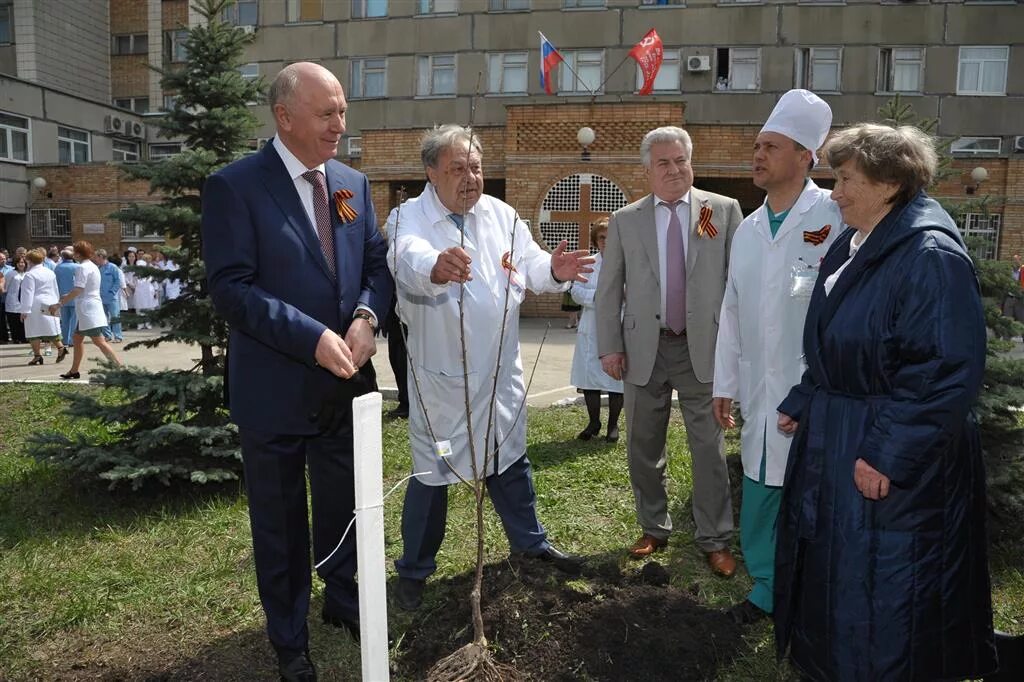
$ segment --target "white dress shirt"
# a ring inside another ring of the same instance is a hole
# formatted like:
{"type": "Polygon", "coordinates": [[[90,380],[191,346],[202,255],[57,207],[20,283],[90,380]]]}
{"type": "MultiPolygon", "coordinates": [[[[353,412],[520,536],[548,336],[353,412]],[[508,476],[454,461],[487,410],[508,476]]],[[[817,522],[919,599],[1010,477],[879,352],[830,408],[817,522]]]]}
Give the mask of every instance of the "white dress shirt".
{"type": "MultiPolygon", "coordinates": [[[[659,258],[659,276],[661,284],[660,318],[663,326],[666,319],[666,299],[665,284],[667,280],[667,260],[666,255],[667,235],[670,218],[670,207],[662,205],[663,199],[654,194],[656,227],[659,258]]],[[[675,208],[681,226],[684,251],[684,262],[689,249],[688,241],[690,229],[690,191],[687,191],[675,208]]]]}
{"type": "Polygon", "coordinates": [[[831,275],[827,277],[824,283],[824,290],[827,298],[841,274],[847,268],[870,235],[870,233],[865,234],[859,231],[851,238],[849,249],[849,258],[831,275]]]}

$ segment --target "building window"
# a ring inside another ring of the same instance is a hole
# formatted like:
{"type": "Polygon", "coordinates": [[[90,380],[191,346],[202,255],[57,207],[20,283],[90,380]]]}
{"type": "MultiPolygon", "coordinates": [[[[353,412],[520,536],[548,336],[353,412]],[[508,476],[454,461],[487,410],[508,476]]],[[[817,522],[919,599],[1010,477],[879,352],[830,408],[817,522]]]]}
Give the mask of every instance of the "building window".
{"type": "Polygon", "coordinates": [[[126,98],[117,98],[113,99],[113,105],[120,108],[130,110],[141,114],[149,112],[149,97],[128,97],[126,98]]]}
{"type": "Polygon", "coordinates": [[[13,6],[9,4],[0,5],[0,45],[13,43],[12,34],[12,16],[13,6]]]}
{"type": "Polygon", "coordinates": [[[113,142],[113,160],[125,162],[134,162],[140,159],[139,143],[135,142],[114,139],[113,142]]]}
{"type": "Polygon", "coordinates": [[[526,94],[528,86],[527,65],[528,54],[524,52],[514,52],[510,53],[488,54],[488,94],[526,94]]]}
{"type": "Polygon", "coordinates": [[[289,23],[306,22],[319,22],[323,20],[323,0],[286,0],[286,20],[289,23]]]}
{"type": "Polygon", "coordinates": [[[959,60],[957,95],[1005,95],[1009,47],[960,47],[959,60]]]}
{"type": "Polygon", "coordinates": [[[973,257],[977,259],[994,259],[997,255],[1001,222],[1001,215],[993,213],[988,214],[980,213],[963,213],[957,219],[958,226],[965,240],[972,240],[968,245],[968,249],[973,257]]]}
{"type": "Polygon", "coordinates": [[[361,135],[347,138],[347,152],[350,157],[360,157],[362,153],[362,140],[361,135]]]}
{"type": "Polygon", "coordinates": [[[587,173],[569,175],[556,182],[548,191],[542,203],[538,224],[540,234],[544,243],[553,249],[563,240],[568,241],[568,250],[590,249],[589,231],[595,222],[628,204],[627,195],[612,180],[596,174],[587,173]]]}
{"type": "Polygon", "coordinates": [[[259,77],[259,63],[248,63],[239,66],[238,70],[243,79],[250,82],[257,80],[259,77]]]}
{"type": "Polygon", "coordinates": [[[178,63],[187,61],[188,57],[188,53],[185,44],[188,38],[189,32],[186,28],[170,31],[164,32],[164,50],[163,52],[164,60],[168,62],[178,63]]]}
{"type": "Polygon", "coordinates": [[[179,143],[156,143],[148,145],[148,156],[151,161],[167,158],[176,155],[182,151],[182,145],[179,143]]]}
{"type": "Polygon", "coordinates": [[[60,237],[71,238],[70,209],[31,209],[31,235],[33,239],[42,238],[60,237]]]}
{"type": "Polygon", "coordinates": [[[418,57],[418,67],[417,96],[450,96],[455,94],[456,79],[455,56],[448,53],[448,55],[428,55],[418,57]]]}
{"type": "Polygon", "coordinates": [[[949,150],[951,154],[961,156],[998,155],[1001,150],[1001,138],[997,137],[961,137],[951,142],[949,150]]]}
{"type": "Polygon", "coordinates": [[[563,0],[563,6],[565,9],[588,8],[604,8],[606,4],[606,0],[563,0]]]}
{"type": "MultiPolygon", "coordinates": [[[[680,49],[665,49],[663,55],[663,60],[654,82],[654,92],[680,92],[680,49]]],[[[638,91],[643,85],[644,79],[642,70],[637,65],[636,70],[636,87],[638,91]]]]}
{"type": "Polygon", "coordinates": [[[30,137],[29,124],[29,119],[0,112],[0,160],[11,161],[29,162],[30,137]]]}
{"type": "Polygon", "coordinates": [[[387,0],[352,0],[352,5],[351,18],[378,18],[387,16],[387,0]]]}
{"type": "Polygon", "coordinates": [[[234,0],[222,10],[221,19],[223,22],[237,26],[256,26],[258,23],[258,4],[257,0],[234,0]]]}
{"type": "Polygon", "coordinates": [[[811,48],[798,48],[796,54],[795,71],[796,69],[795,87],[808,89],[817,92],[839,92],[841,88],[841,49],[834,47],[815,47],[811,48]]]}
{"type": "Polygon", "coordinates": [[[589,94],[602,92],[603,78],[603,62],[604,54],[603,50],[578,50],[561,52],[564,60],[560,66],[559,75],[559,94],[576,93],[589,94]]]}
{"type": "MultiPolygon", "coordinates": [[[[151,229],[147,231],[142,223],[134,222],[127,222],[122,220],[120,223],[120,230],[122,239],[126,239],[137,240],[141,239],[150,240],[162,240],[162,236],[151,229]]],[[[130,206],[122,206],[120,210],[125,211],[129,210],[130,206]]]]}
{"type": "Polygon", "coordinates": [[[488,7],[489,11],[522,11],[530,9],[530,0],[489,0],[488,7]]]}
{"type": "Polygon", "coordinates": [[[136,34],[113,35],[112,40],[112,55],[121,55],[144,54],[148,53],[148,34],[142,33],[136,34]]]}
{"type": "Polygon", "coordinates": [[[351,98],[382,98],[386,96],[386,84],[387,62],[386,58],[372,58],[370,59],[356,59],[351,61],[351,76],[349,92],[351,98]]]}
{"type": "Polygon", "coordinates": [[[172,111],[175,107],[178,102],[179,96],[175,94],[165,94],[163,97],[163,104],[162,111],[172,111]]]}
{"type": "MultiPolygon", "coordinates": [[[[684,0],[640,0],[640,6],[646,7],[651,6],[660,6],[683,5],[685,4],[684,0]]],[[[721,0],[719,1],[738,2],[761,2],[764,0],[721,0]]]]}
{"type": "Polygon", "coordinates": [[[878,75],[878,91],[888,93],[902,92],[907,93],[918,93],[922,91],[922,79],[924,56],[924,48],[919,47],[879,48],[878,75]]]}
{"type": "Polygon", "coordinates": [[[760,86],[760,48],[717,48],[716,80],[715,90],[726,91],[757,91],[760,86]]]}
{"type": "Polygon", "coordinates": [[[59,163],[65,164],[88,163],[90,159],[90,138],[88,132],[65,127],[57,127],[59,163]]]}
{"type": "Polygon", "coordinates": [[[421,15],[434,14],[450,14],[457,13],[458,9],[458,0],[417,0],[417,14],[421,15]]]}

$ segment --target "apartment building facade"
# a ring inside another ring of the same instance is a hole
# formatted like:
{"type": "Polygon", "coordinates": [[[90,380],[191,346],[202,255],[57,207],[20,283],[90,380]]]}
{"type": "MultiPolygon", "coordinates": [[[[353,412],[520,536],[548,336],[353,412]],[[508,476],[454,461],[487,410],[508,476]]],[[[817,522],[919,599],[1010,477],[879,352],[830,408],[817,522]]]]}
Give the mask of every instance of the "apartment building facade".
{"type": "MultiPolygon", "coordinates": [[[[755,134],[783,91],[804,86],[822,95],[834,109],[834,127],[878,118],[877,109],[897,94],[920,115],[939,119],[937,133],[952,140],[955,172],[935,192],[944,197],[989,196],[988,209],[962,218],[964,231],[985,238],[984,256],[1005,259],[1024,251],[1024,7],[1021,3],[954,0],[299,0],[237,0],[224,17],[254,33],[242,74],[270,79],[286,64],[304,59],[319,62],[339,76],[349,98],[349,128],[338,155],[369,175],[380,222],[403,191],[415,196],[424,184],[417,143],[422,130],[440,122],[474,123],[484,143],[487,190],[514,205],[544,244],[585,241],[590,221],[647,193],[636,150],[645,131],[658,125],[683,125],[693,136],[696,186],[736,196],[746,211],[754,210],[763,196],[749,181],[750,148],[755,134]],[[651,95],[639,96],[640,74],[627,52],[653,27],[664,43],[665,58],[651,95]],[[566,60],[553,74],[553,95],[540,87],[539,31],[544,33],[566,60]]],[[[170,103],[144,62],[167,65],[182,58],[183,31],[196,20],[184,0],[110,0],[104,9],[109,43],[107,93],[93,98],[144,115],[170,103]]],[[[254,105],[263,124],[254,148],[274,134],[267,106],[254,105]]],[[[10,45],[3,46],[3,4],[0,0],[0,73],[10,73],[10,45]]],[[[16,15],[13,44],[20,68],[22,51],[16,15]]],[[[831,174],[823,167],[813,176],[827,186],[831,174]]],[[[17,12],[28,0],[5,0],[17,12]]],[[[0,115],[9,110],[0,96],[0,115]]]]}

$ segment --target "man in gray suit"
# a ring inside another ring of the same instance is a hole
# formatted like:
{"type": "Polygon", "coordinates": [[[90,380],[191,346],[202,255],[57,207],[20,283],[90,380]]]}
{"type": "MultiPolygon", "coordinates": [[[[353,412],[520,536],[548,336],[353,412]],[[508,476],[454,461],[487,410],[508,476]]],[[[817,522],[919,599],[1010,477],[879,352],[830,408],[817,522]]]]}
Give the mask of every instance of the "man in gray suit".
{"type": "Polygon", "coordinates": [[[729,578],[737,566],[728,545],[734,527],[722,432],[712,413],[713,360],[732,238],[743,217],[737,200],[693,188],[692,141],[682,128],[664,127],[648,132],[639,149],[652,193],[612,214],[596,301],[598,349],[604,371],[624,383],[628,435],[627,448],[631,482],[643,535],[629,550],[633,557],[642,558],[666,546],[672,527],[665,484],[666,440],[673,390],[677,390],[693,464],[693,513],[696,525],[696,544],[706,553],[713,572],[729,578]]]}

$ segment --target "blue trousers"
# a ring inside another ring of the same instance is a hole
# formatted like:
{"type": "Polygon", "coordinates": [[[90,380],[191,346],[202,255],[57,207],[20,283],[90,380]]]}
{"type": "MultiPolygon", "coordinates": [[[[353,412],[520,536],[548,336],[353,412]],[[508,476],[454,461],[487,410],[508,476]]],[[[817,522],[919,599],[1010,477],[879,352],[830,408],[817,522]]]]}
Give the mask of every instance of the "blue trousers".
{"type": "Polygon", "coordinates": [[[116,298],[112,301],[103,303],[104,308],[108,321],[108,325],[103,328],[103,337],[108,340],[115,339],[119,340],[123,339],[123,334],[120,315],[120,301],[116,298]]]}
{"type": "MultiPolygon", "coordinates": [[[[404,502],[401,529],[403,541],[403,555],[395,564],[400,577],[424,580],[436,571],[436,555],[443,541],[446,529],[448,486],[427,486],[414,478],[409,481],[404,502]]],[[[486,477],[487,491],[495,510],[501,520],[512,552],[538,555],[549,547],[544,529],[536,515],[536,499],[530,463],[525,454],[501,474],[486,477]]]]}
{"type": "Polygon", "coordinates": [[[73,335],[77,327],[77,314],[73,305],[69,306],[65,305],[60,308],[60,320],[62,341],[65,346],[71,347],[73,344],[73,335]]]}

